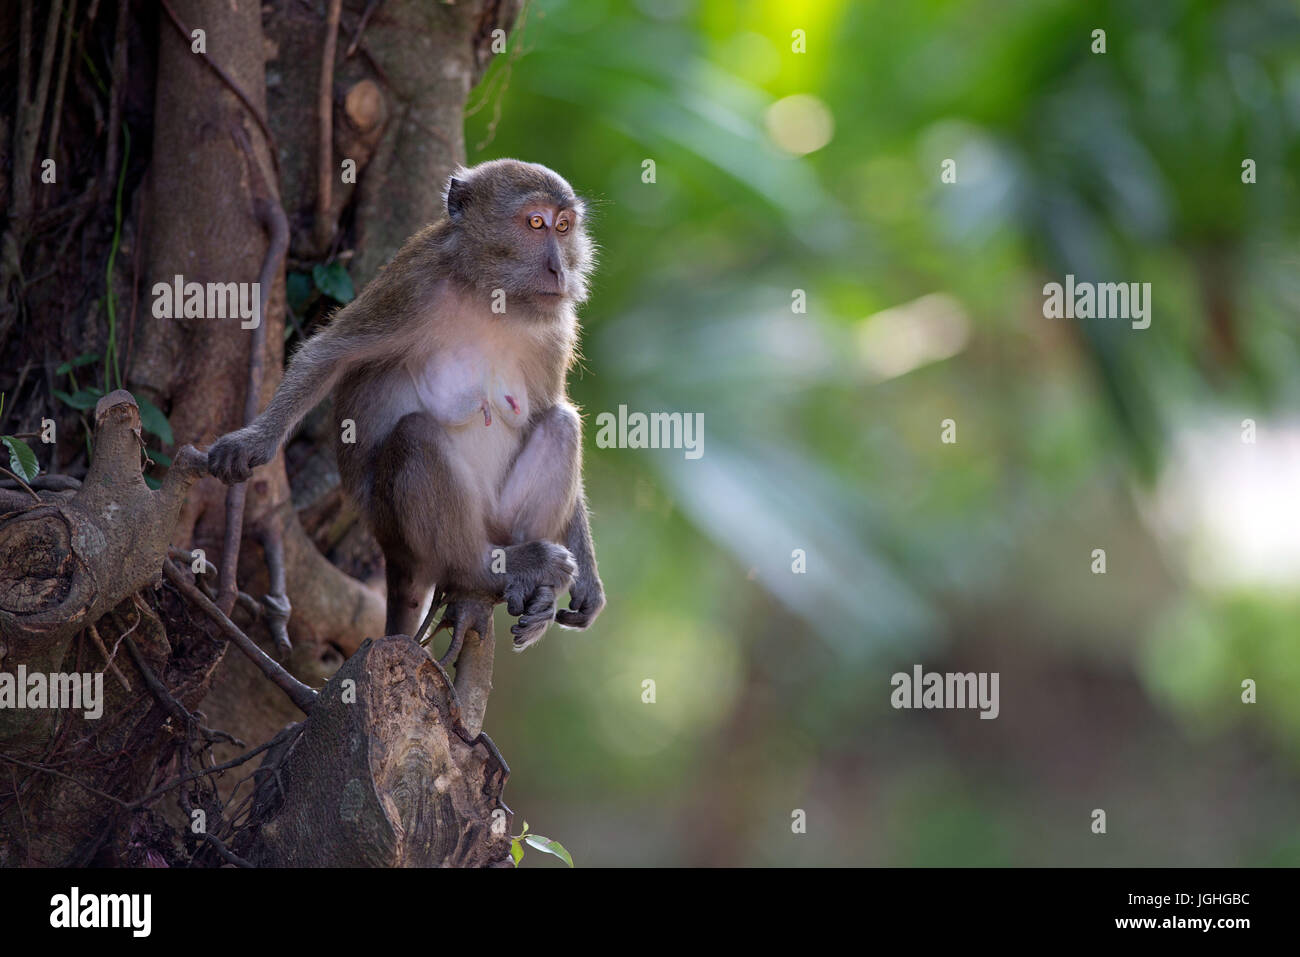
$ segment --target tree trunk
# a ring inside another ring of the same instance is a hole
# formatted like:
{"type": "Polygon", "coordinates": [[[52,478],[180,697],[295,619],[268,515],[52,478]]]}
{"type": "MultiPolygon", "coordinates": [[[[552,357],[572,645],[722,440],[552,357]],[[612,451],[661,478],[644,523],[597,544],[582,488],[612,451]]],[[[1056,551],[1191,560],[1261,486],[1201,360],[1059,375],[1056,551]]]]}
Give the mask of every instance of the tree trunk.
{"type": "Polygon", "coordinates": [[[413,641],[399,636],[366,643],[332,678],[297,736],[267,759],[279,766],[279,778],[264,774],[255,817],[265,820],[251,842],[250,861],[263,866],[472,866],[508,864],[510,812],[500,800],[509,769],[485,734],[471,735],[462,724],[460,708],[446,673],[413,641]]]}
{"type": "MultiPolygon", "coordinates": [[[[117,864],[328,863],[481,866],[507,860],[509,813],[500,800],[508,770],[481,727],[491,681],[492,635],[467,637],[453,685],[424,649],[405,638],[381,638],[384,614],[381,591],[330,563],[300,521],[294,498],[311,498],[314,527],[347,523],[329,455],[298,456],[292,471],[281,454],[248,484],[242,510],[229,505],[229,490],[206,475],[202,446],[243,423],[253,350],[264,365],[256,408],[264,406],[280,382],[286,338],[285,261],[276,244],[275,211],[287,216],[290,261],[301,271],[350,247],[354,283],[365,284],[410,234],[441,214],[441,185],[463,157],[464,101],[490,61],[494,32],[511,29],[519,0],[345,2],[335,29],[314,5],[191,0],[146,4],[53,0],[66,17],[32,15],[33,0],[17,9],[0,13],[0,32],[23,25],[40,57],[0,49],[0,78],[21,78],[18,128],[0,129],[0,155],[16,144],[14,180],[0,191],[25,197],[21,216],[4,222],[0,354],[0,388],[10,396],[0,433],[30,431],[48,415],[61,417],[51,465],[80,462],[87,437],[53,395],[58,359],[103,350],[107,385],[114,354],[130,390],[167,413],[179,450],[160,490],[144,485],[140,409],[127,391],[107,394],[95,414],[94,450],[84,480],[40,486],[39,503],[20,487],[0,488],[0,669],[44,672],[105,671],[105,718],[34,710],[0,712],[0,864],[117,864]],[[152,289],[179,276],[197,283],[265,282],[262,337],[231,321],[156,316],[152,289]],[[288,672],[324,693],[317,699],[244,636],[271,648],[270,615],[278,577],[290,603],[288,672]],[[210,773],[213,764],[245,767],[252,746],[267,748],[253,812],[231,807],[238,775],[210,773]],[[242,515],[237,584],[212,593],[228,529],[242,515]],[[45,143],[35,96],[42,83],[55,90],[63,140],[45,143]],[[38,189],[39,159],[47,148],[61,162],[58,189],[38,189]],[[83,65],[108,50],[107,84],[83,65]],[[49,270],[63,279],[40,286],[25,280],[49,270]],[[39,341],[45,375],[28,375],[39,341]],[[342,704],[344,682],[355,682],[355,704],[342,704]],[[356,185],[340,176],[345,160],[357,167],[356,185]],[[323,51],[333,47],[333,69],[323,69],[323,51]],[[226,655],[228,639],[246,654],[226,655]],[[82,258],[65,254],[79,240],[82,258]]],[[[328,423],[309,435],[318,446],[330,439],[328,423]]],[[[378,551],[359,530],[360,551],[378,551]]]]}

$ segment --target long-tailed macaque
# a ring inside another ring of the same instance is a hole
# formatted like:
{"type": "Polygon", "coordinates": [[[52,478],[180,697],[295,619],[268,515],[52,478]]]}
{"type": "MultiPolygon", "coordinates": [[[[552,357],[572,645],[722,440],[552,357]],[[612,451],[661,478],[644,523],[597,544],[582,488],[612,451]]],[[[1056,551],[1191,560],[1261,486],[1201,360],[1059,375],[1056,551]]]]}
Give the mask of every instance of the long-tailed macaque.
{"type": "Polygon", "coordinates": [[[252,424],[219,438],[208,451],[209,471],[228,484],[246,480],[254,468],[271,460],[292,428],[332,390],[336,417],[355,422],[355,442],[335,441],[343,484],[365,513],[386,557],[388,634],[414,634],[423,603],[435,585],[449,597],[443,621],[461,637],[470,628],[485,634],[492,604],[503,599],[518,621],[511,629],[517,651],[539,640],[553,620],[566,627],[587,628],[604,607],[582,482],[580,418],[566,397],[566,376],[574,357],[577,328],[576,306],[585,300],[595,252],[584,226],[585,207],[565,180],[543,165],[498,159],[452,175],[445,191],[446,217],[409,238],[389,266],[296,353],[272,402],[252,424]],[[571,607],[557,611],[557,596],[568,588],[571,607]]]}

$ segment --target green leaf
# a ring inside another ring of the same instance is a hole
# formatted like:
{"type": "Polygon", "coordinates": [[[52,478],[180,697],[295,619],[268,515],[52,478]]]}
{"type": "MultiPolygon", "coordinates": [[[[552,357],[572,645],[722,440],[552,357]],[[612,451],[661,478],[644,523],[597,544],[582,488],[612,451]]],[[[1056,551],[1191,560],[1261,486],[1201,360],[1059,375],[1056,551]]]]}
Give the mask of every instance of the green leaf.
{"type": "Polygon", "coordinates": [[[82,411],[92,409],[104,393],[100,388],[90,387],[72,394],[59,390],[54,390],[53,395],[75,409],[82,411]]]}
{"type": "Polygon", "coordinates": [[[341,303],[349,303],[355,296],[354,289],[351,278],[341,263],[336,262],[327,266],[319,264],[313,267],[312,276],[317,288],[322,292],[341,303]]]}
{"type": "Polygon", "coordinates": [[[132,393],[139,408],[142,426],[145,431],[157,436],[167,445],[174,444],[174,436],[169,422],[165,414],[152,403],[141,395],[132,393]]]}
{"type": "Polygon", "coordinates": [[[524,855],[524,850],[520,840],[516,838],[512,838],[510,852],[512,861],[515,867],[518,867],[519,863],[522,859],[524,855]]]}
{"type": "Polygon", "coordinates": [[[522,838],[526,843],[539,850],[558,857],[571,868],[575,867],[572,858],[568,851],[558,842],[537,834],[530,834],[522,838]]]}
{"type": "Polygon", "coordinates": [[[161,489],[161,481],[151,476],[145,475],[144,480],[148,487],[156,491],[161,489]]]}
{"type": "Polygon", "coordinates": [[[173,463],[172,458],[162,452],[149,450],[148,453],[150,459],[155,463],[163,466],[170,467],[173,463]]]}
{"type": "Polygon", "coordinates": [[[12,436],[0,436],[0,443],[7,447],[9,451],[9,464],[12,471],[27,482],[31,481],[39,474],[39,466],[35,454],[25,441],[12,436]]]}
{"type": "Polygon", "coordinates": [[[289,307],[296,313],[302,313],[308,304],[313,293],[313,277],[305,272],[290,272],[286,280],[286,294],[289,307]]]}
{"type": "Polygon", "coordinates": [[[98,353],[85,353],[75,358],[59,365],[56,370],[56,375],[63,375],[68,373],[75,369],[97,361],[101,358],[98,353]]]}

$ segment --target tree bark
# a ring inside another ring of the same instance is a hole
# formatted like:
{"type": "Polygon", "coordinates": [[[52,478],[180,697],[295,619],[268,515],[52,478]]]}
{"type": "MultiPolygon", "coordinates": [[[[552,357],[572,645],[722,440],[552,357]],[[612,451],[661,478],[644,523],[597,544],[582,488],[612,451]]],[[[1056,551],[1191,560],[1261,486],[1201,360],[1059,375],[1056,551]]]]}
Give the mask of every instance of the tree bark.
{"type": "Polygon", "coordinates": [[[486,734],[470,734],[463,724],[459,702],[446,673],[419,645],[402,636],[366,642],[330,680],[296,738],[266,760],[279,774],[264,774],[254,817],[265,821],[251,840],[247,856],[256,866],[482,867],[509,863],[510,812],[501,799],[509,770],[486,734]]]}
{"type": "MultiPolygon", "coordinates": [[[[406,638],[382,638],[382,594],[330,564],[300,525],[283,454],[247,486],[239,588],[263,595],[268,577],[263,548],[280,542],[291,610],[289,670],[325,694],[282,694],[245,655],[226,655],[227,639],[243,628],[267,644],[263,617],[248,615],[246,594],[228,620],[171,567],[162,581],[168,548],[202,548],[214,566],[221,560],[228,490],[204,474],[203,453],[181,447],[160,491],[150,491],[142,477],[139,409],[128,392],[106,395],[95,415],[94,453],[83,485],[39,494],[0,489],[0,668],[50,672],[114,670],[105,680],[107,721],[47,710],[0,711],[0,864],[214,864],[237,859],[230,847],[259,864],[320,863],[480,866],[507,862],[509,811],[499,799],[509,770],[481,728],[491,682],[493,636],[468,635],[453,684],[426,651],[406,638]],[[248,760],[248,749],[302,718],[298,705],[310,710],[300,728],[269,752],[253,817],[226,820],[232,778],[203,770],[248,760]],[[199,809],[212,821],[206,834],[188,827],[199,809]],[[355,682],[355,704],[340,708],[344,681],[355,682]]],[[[165,0],[155,31],[128,18],[154,14],[124,3],[102,31],[113,38],[110,111],[137,132],[152,88],[152,154],[142,183],[140,150],[116,160],[141,199],[94,219],[123,254],[109,276],[109,293],[131,303],[124,374],[131,388],[166,412],[179,444],[205,445],[242,422],[253,337],[239,322],[154,315],[151,291],[158,282],[253,282],[267,265],[266,203],[283,204],[291,229],[291,256],[319,261],[312,234],[350,241],[355,284],[368,282],[409,235],[441,214],[441,186],[465,156],[462,129],[465,98],[490,61],[494,31],[511,29],[519,0],[392,0],[376,5],[361,32],[363,0],[344,0],[333,71],[323,68],[326,21],[306,3],[165,0]],[[157,42],[156,89],[135,51],[157,42]],[[328,174],[334,187],[316,224],[319,177],[328,174]],[[358,184],[341,182],[343,160],[357,163],[358,184]],[[190,49],[195,30],[204,30],[207,57],[190,49]],[[318,130],[333,125],[332,143],[323,151],[318,130]],[[322,100],[336,111],[320,124],[322,100]]],[[[284,359],[285,271],[274,271],[263,322],[261,407],[279,385],[284,359]]],[[[78,134],[103,131],[101,106],[73,57],[72,79],[84,96],[78,134]]],[[[70,240],[86,225],[84,198],[108,195],[118,183],[96,180],[68,210],[70,240]]],[[[84,310],[92,350],[103,335],[95,308],[84,310]]],[[[119,157],[116,126],[104,137],[107,156],[119,157]]],[[[15,169],[14,184],[30,191],[26,172],[15,169]]],[[[23,77],[49,73],[23,60],[23,77]]],[[[59,330],[56,349],[75,338],[59,330]]],[[[37,276],[45,263],[20,264],[37,276]]]]}

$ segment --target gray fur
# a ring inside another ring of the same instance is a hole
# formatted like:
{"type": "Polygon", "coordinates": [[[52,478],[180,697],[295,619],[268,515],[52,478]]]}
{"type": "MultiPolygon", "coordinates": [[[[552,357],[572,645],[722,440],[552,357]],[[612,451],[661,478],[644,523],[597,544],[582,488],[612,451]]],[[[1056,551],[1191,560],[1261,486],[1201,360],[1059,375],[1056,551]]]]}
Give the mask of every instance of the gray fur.
{"type": "Polygon", "coordinates": [[[566,181],[542,165],[499,159],[452,175],[444,194],[449,215],[410,238],[389,265],[296,354],[274,399],[253,424],[220,438],[209,451],[209,471],[227,483],[242,481],[275,455],[288,433],[312,407],[333,391],[337,417],[355,422],[356,444],[335,443],[344,485],[366,513],[385,554],[389,587],[388,632],[411,634],[424,598],[434,585],[453,596],[448,613],[471,604],[456,595],[503,600],[520,620],[513,628],[517,650],[537,641],[556,617],[556,595],[570,587],[572,609],[558,613],[561,624],[586,628],[604,605],[581,484],[581,421],[564,393],[577,339],[576,305],[585,300],[596,251],[585,230],[585,207],[566,181]],[[504,548],[505,573],[494,572],[492,554],[504,548]],[[505,314],[492,311],[503,300],[505,314]]]}

